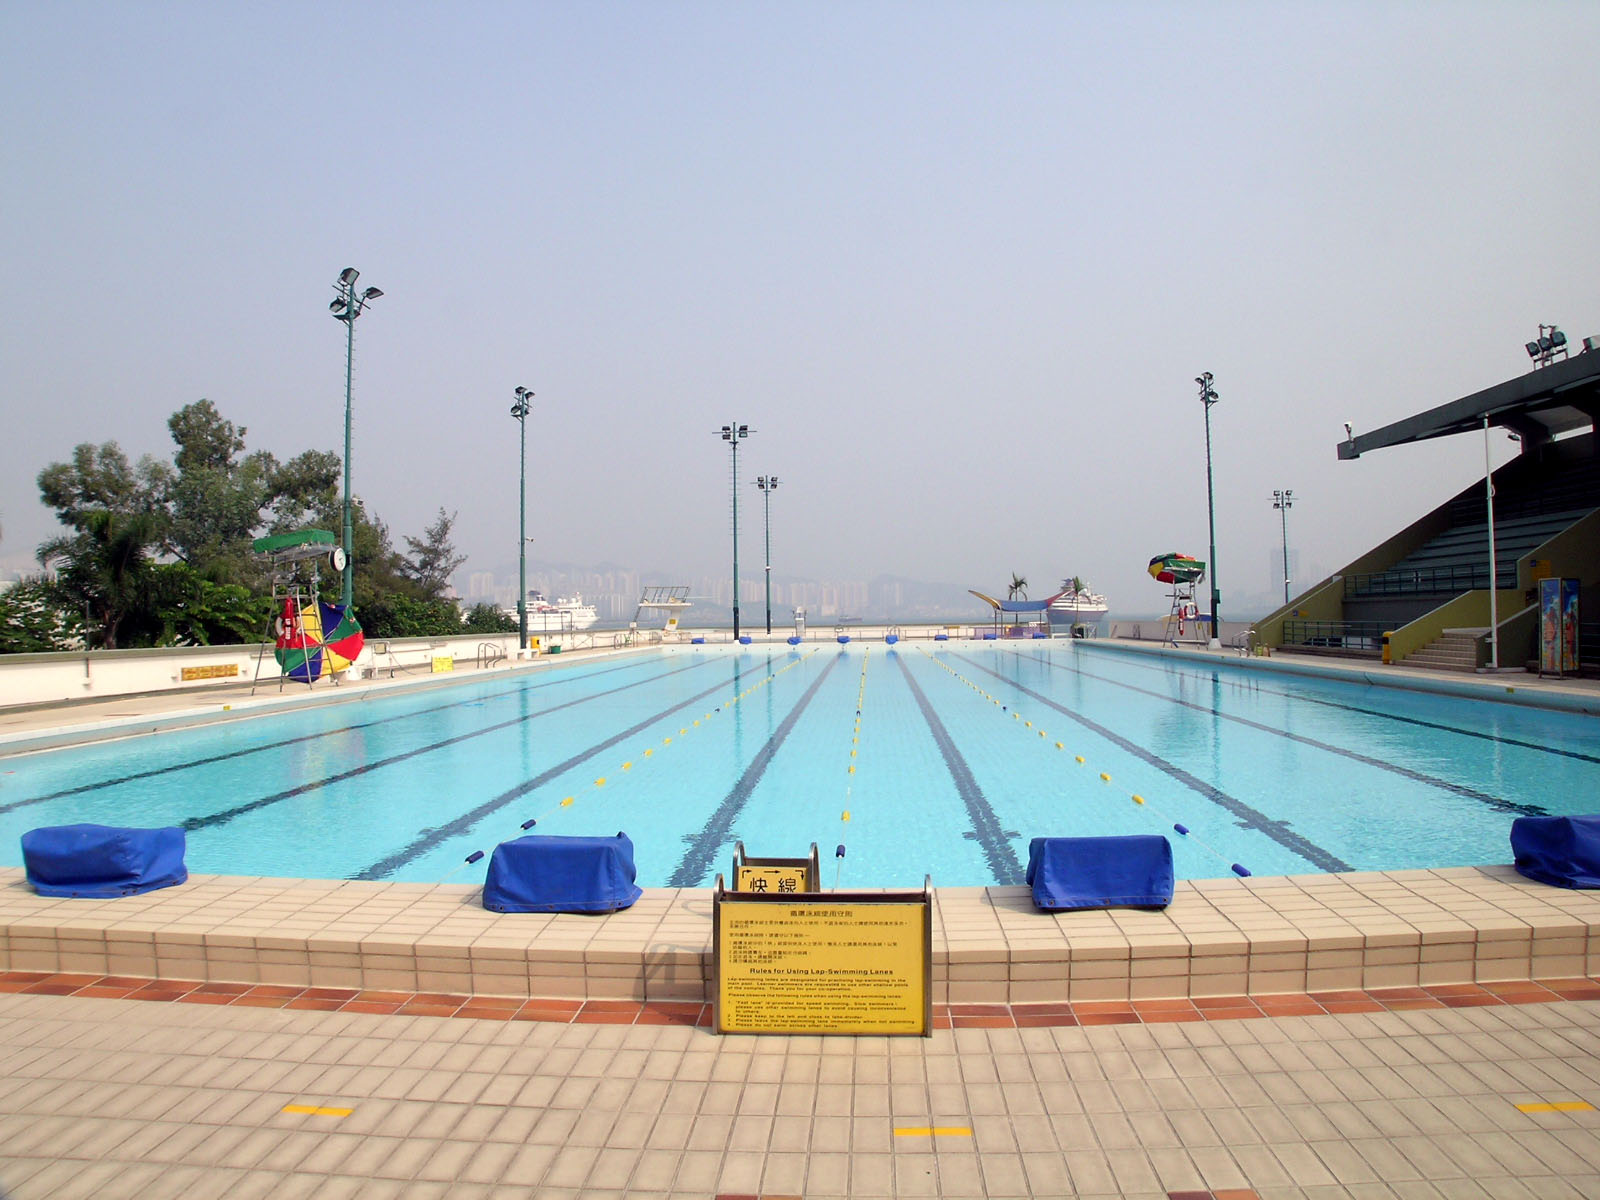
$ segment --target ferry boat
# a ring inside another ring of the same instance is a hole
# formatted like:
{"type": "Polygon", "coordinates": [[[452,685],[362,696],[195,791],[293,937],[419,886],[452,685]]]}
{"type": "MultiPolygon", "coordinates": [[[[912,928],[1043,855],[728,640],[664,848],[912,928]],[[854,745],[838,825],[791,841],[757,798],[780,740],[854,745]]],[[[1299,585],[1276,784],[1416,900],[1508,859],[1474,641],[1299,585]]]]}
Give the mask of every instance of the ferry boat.
{"type": "Polygon", "coordinates": [[[1062,580],[1062,590],[1051,600],[1048,612],[1051,625],[1094,624],[1108,613],[1108,603],[1104,596],[1093,591],[1079,578],[1074,577],[1062,580]]]}
{"type": "Polygon", "coordinates": [[[527,601],[527,628],[530,633],[552,633],[584,630],[594,625],[599,617],[593,605],[584,603],[580,592],[570,597],[558,597],[552,602],[538,589],[529,590],[527,601]]]}

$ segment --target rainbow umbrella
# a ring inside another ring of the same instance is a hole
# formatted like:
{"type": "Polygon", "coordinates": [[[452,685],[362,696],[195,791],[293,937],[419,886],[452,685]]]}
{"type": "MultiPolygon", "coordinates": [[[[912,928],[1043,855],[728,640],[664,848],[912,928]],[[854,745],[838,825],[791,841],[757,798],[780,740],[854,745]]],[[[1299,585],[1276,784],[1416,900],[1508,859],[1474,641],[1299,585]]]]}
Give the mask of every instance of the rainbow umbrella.
{"type": "Polygon", "coordinates": [[[321,628],[324,632],[324,645],[327,669],[333,673],[339,673],[349,668],[362,651],[364,644],[364,633],[358,621],[345,605],[319,603],[321,628]]]}
{"type": "Polygon", "coordinates": [[[321,625],[315,607],[303,613],[299,610],[293,597],[287,597],[277,624],[278,635],[274,654],[285,675],[296,681],[313,682],[321,676],[323,663],[321,625]]]}
{"type": "Polygon", "coordinates": [[[1183,584],[1195,582],[1204,575],[1206,563],[1189,556],[1173,552],[1154,557],[1149,562],[1148,573],[1159,582],[1170,584],[1183,584]]]}

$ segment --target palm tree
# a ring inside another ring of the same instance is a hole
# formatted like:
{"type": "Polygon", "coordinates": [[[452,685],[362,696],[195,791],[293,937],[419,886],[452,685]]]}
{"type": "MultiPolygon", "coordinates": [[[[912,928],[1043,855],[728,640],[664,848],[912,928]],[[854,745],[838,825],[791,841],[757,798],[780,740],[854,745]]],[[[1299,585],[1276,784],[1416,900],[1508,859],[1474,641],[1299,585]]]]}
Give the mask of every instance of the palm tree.
{"type": "Polygon", "coordinates": [[[102,648],[116,649],[120,630],[126,622],[135,625],[148,618],[150,604],[152,553],[160,532],[156,519],[149,513],[120,513],[102,509],[85,514],[79,535],[52,539],[39,548],[38,559],[43,566],[59,566],[58,577],[65,593],[86,610],[102,648]]]}
{"type": "Polygon", "coordinates": [[[1027,599],[1027,579],[1013,572],[1013,577],[1008,592],[1008,600],[1027,599]]]}

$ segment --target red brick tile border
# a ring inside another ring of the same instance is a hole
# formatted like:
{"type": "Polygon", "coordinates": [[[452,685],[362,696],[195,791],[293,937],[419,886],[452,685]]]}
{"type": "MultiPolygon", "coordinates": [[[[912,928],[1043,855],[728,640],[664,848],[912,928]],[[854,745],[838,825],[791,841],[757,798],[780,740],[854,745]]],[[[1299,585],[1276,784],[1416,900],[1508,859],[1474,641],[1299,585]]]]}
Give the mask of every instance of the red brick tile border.
{"type": "MultiPolygon", "coordinates": [[[[512,997],[145,979],[135,977],[17,971],[0,971],[0,992],[386,1015],[419,1015],[505,1021],[710,1026],[712,1006],[701,1002],[590,1000],[512,997]]],[[[1487,1006],[1600,999],[1600,977],[1544,980],[1264,995],[1155,1000],[933,1005],[934,1028],[1019,1028],[1206,1021],[1487,1006]]]]}

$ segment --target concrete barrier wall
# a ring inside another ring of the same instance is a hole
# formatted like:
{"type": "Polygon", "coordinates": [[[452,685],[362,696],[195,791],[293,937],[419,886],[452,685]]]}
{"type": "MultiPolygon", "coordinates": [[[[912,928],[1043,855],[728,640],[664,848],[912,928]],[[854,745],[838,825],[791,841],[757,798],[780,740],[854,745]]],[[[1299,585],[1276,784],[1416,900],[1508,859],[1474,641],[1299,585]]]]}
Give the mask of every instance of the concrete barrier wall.
{"type": "MultiPolygon", "coordinates": [[[[278,686],[281,675],[271,644],[243,646],[190,647],[5,655],[0,657],[0,707],[61,702],[232,685],[259,680],[263,685],[278,686]]],[[[476,662],[481,652],[510,658],[516,655],[517,636],[472,634],[446,638],[377,639],[369,642],[355,666],[360,673],[396,670],[433,670],[433,659],[476,662]]]]}

